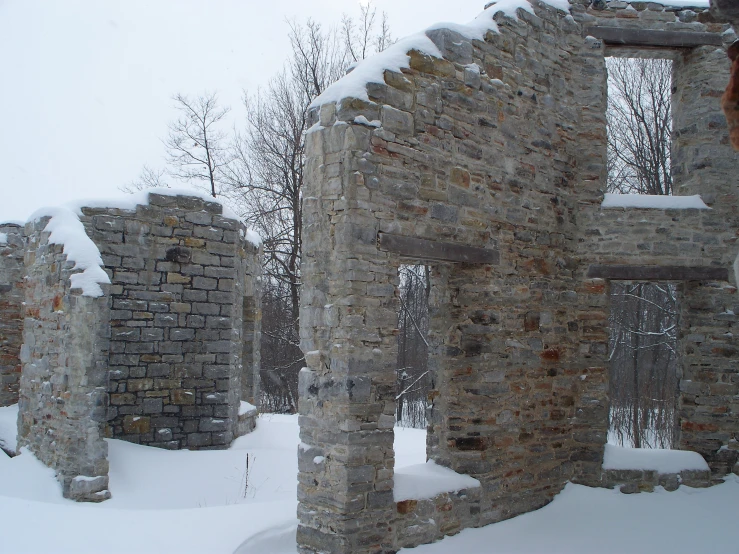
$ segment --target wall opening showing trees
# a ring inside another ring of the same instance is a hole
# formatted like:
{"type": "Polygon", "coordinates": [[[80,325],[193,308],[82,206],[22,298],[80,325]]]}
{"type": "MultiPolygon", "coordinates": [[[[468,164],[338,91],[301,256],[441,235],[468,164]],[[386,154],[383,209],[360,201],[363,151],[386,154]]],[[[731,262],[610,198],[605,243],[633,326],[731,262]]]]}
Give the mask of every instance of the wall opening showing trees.
{"type": "MultiPolygon", "coordinates": [[[[625,446],[641,448],[672,448],[677,442],[678,423],[677,408],[678,377],[677,320],[677,285],[668,283],[630,283],[613,281],[611,285],[610,340],[610,419],[609,440],[625,446]]],[[[608,192],[626,194],[669,195],[673,193],[671,169],[672,121],[671,105],[672,89],[672,61],[668,59],[611,57],[606,59],[608,78],[607,130],[608,134],[608,192]]]]}
{"type": "Polygon", "coordinates": [[[678,348],[678,285],[671,283],[646,283],[613,281],[611,285],[609,325],[611,334],[609,347],[610,385],[609,441],[637,448],[672,448],[677,444],[679,427],[677,399],[680,374],[678,348]]]}
{"type": "Polygon", "coordinates": [[[672,61],[668,59],[616,58],[606,58],[608,74],[608,96],[607,119],[608,143],[608,192],[629,194],[670,195],[672,191],[671,160],[672,126],[671,102],[672,90],[672,61]]]}
{"type": "Polygon", "coordinates": [[[429,267],[424,265],[401,265],[399,271],[400,284],[399,289],[400,304],[398,316],[398,353],[397,370],[396,423],[405,427],[426,428],[426,409],[431,380],[428,368],[429,344],[428,346],[430,280],[429,267]]]}

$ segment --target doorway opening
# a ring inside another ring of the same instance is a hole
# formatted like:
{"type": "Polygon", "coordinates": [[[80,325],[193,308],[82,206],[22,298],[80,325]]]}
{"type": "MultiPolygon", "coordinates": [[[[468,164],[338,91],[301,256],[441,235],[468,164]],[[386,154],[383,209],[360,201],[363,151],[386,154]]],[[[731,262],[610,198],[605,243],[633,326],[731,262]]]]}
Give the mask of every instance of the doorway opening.
{"type": "Polygon", "coordinates": [[[678,344],[679,311],[678,304],[678,285],[674,283],[612,281],[610,293],[610,338],[609,351],[610,373],[610,404],[608,441],[616,445],[638,448],[675,448],[679,437],[678,392],[680,374],[678,344]]]}

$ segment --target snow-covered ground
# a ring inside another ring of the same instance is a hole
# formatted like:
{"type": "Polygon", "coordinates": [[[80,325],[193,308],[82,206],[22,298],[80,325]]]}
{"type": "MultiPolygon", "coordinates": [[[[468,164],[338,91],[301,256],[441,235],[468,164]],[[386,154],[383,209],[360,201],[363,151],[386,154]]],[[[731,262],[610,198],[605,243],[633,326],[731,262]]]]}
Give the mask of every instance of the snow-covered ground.
{"type": "MultiPolygon", "coordinates": [[[[17,553],[187,553],[294,554],[298,428],[295,416],[262,415],[254,432],[237,440],[229,451],[174,452],[139,446],[116,440],[109,440],[110,486],[114,498],[100,504],[79,504],[63,499],[52,471],[26,452],[12,459],[0,454],[0,552],[17,553]],[[247,453],[249,457],[248,487],[244,483],[247,453]]],[[[732,476],[724,484],[705,490],[682,487],[671,494],[660,489],[652,494],[625,495],[615,491],[568,485],[555,501],[541,510],[481,529],[470,529],[436,544],[404,552],[422,554],[455,552],[508,554],[561,553],[652,553],[739,552],[733,532],[739,512],[739,478],[732,476]]],[[[425,432],[397,427],[395,447],[398,469],[424,462],[425,432]]],[[[0,441],[14,448],[16,407],[0,408],[0,441]]]]}

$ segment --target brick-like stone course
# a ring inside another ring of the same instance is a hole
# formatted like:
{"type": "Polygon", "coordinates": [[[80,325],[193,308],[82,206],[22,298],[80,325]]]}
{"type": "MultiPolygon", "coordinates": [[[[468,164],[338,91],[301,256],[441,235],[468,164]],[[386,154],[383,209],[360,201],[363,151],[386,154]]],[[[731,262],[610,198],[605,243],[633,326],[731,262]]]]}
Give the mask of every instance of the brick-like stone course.
{"type": "Polygon", "coordinates": [[[222,205],[193,197],[149,194],[149,204],[137,206],[135,212],[103,208],[83,208],[82,221],[90,238],[98,245],[110,279],[110,365],[108,422],[107,435],[133,442],[172,449],[226,448],[235,438],[242,387],[247,391],[254,387],[254,371],[258,364],[258,348],[253,347],[259,324],[257,282],[260,277],[259,248],[244,239],[245,229],[239,221],[222,216],[222,205]]]}
{"type": "MultiPolygon", "coordinates": [[[[731,33],[704,10],[676,9],[650,3],[572,3],[570,15],[535,1],[535,15],[519,9],[518,20],[496,14],[499,31],[478,42],[446,28],[426,33],[444,55],[443,60],[409,51],[409,69],[384,72],[384,83],[367,84],[368,101],[352,97],[314,109],[307,144],[301,343],[308,365],[300,374],[299,552],[388,552],[434,540],[466,527],[490,524],[546,505],[568,480],[596,486],[607,485],[601,467],[608,422],[608,281],[586,278],[588,266],[596,263],[731,266],[735,236],[736,159],[727,152],[716,114],[719,107],[713,84],[723,78],[714,47],[669,53],[677,62],[677,109],[690,113],[685,123],[676,115],[675,176],[681,194],[704,194],[714,212],[680,211],[654,215],[599,208],[606,188],[606,55],[627,55],[582,32],[585,25],[619,25],[650,29],[716,32],[728,43],[731,33]],[[377,247],[378,231],[499,251],[500,263],[488,265],[431,263],[429,362],[433,383],[429,399],[428,458],[481,481],[479,495],[445,495],[431,501],[392,502],[398,266],[406,260],[377,247]]],[[[685,377],[701,368],[706,375],[705,404],[683,394],[681,447],[726,457],[724,468],[707,456],[715,472],[725,471],[735,450],[727,449],[737,425],[734,340],[726,327],[735,283],[693,283],[683,318],[685,330],[720,332],[699,349],[686,345],[685,377]]]]}
{"type": "Polygon", "coordinates": [[[25,271],[24,265],[25,239],[22,225],[5,223],[0,225],[0,234],[5,237],[0,243],[0,407],[15,404],[18,400],[18,392],[21,370],[19,355],[22,342],[22,305],[25,293],[23,288],[25,271]]]}

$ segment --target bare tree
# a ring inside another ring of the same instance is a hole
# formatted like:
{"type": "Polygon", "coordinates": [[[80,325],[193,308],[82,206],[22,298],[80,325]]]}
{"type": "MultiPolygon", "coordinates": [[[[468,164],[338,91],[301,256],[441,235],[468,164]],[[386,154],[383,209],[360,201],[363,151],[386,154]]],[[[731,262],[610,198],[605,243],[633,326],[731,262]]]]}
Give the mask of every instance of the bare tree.
{"type": "Polygon", "coordinates": [[[677,339],[678,318],[676,285],[665,283],[627,283],[613,282],[611,286],[610,339],[610,432],[620,444],[628,444],[638,448],[670,448],[674,446],[678,434],[677,415],[678,370],[677,339]]]}
{"type": "Polygon", "coordinates": [[[236,135],[231,162],[223,173],[228,192],[247,223],[262,235],[265,255],[264,275],[262,362],[265,403],[274,404],[279,411],[295,411],[297,407],[297,375],[304,362],[299,346],[300,269],[302,238],[302,197],[306,120],[309,105],[328,85],[344,73],[347,63],[347,56],[335,32],[325,31],[315,22],[309,21],[303,25],[291,21],[289,38],[292,48],[292,55],[286,67],[262,89],[244,98],[247,116],[245,130],[236,135]]]}
{"type": "Polygon", "coordinates": [[[169,125],[169,133],[164,142],[167,149],[167,159],[172,177],[199,185],[205,184],[214,199],[218,193],[221,172],[231,161],[228,148],[226,133],[219,129],[219,125],[231,109],[226,107],[219,107],[216,93],[206,93],[193,98],[180,94],[172,97],[181,116],[169,125]]]}
{"type": "MultiPolygon", "coordinates": [[[[637,447],[672,448],[677,436],[677,308],[676,286],[668,284],[624,283],[613,282],[612,286],[610,323],[611,338],[610,351],[611,388],[610,432],[619,443],[637,447]]],[[[608,188],[610,192],[662,195],[672,194],[672,181],[670,168],[672,63],[668,60],[611,58],[607,60],[609,84],[609,94],[607,118],[608,138],[608,188]]]]}
{"type": "Polygon", "coordinates": [[[396,420],[405,426],[423,429],[426,425],[426,405],[431,381],[428,368],[428,357],[429,345],[427,340],[429,324],[429,304],[430,282],[429,267],[422,265],[405,265],[400,268],[400,285],[399,292],[400,308],[398,316],[398,346],[396,412],[396,420]]]}
{"type": "Polygon", "coordinates": [[[608,188],[610,192],[662,195],[672,194],[672,181],[670,167],[671,127],[671,98],[672,62],[664,59],[642,59],[608,58],[607,62],[609,85],[609,94],[607,118],[608,136],[608,188]]]}
{"type": "MultiPolygon", "coordinates": [[[[192,99],[180,94],[174,97],[181,117],[171,125],[167,140],[169,175],[181,180],[207,185],[211,194],[221,196],[228,200],[249,226],[258,231],[262,237],[265,256],[262,307],[263,312],[261,345],[263,406],[276,411],[297,411],[297,375],[305,361],[299,348],[300,256],[302,241],[302,190],[308,106],[330,84],[345,74],[350,61],[391,43],[388,20],[383,14],[379,34],[375,36],[375,13],[368,5],[362,7],[360,23],[367,37],[358,54],[352,55],[339,32],[309,20],[303,24],[289,20],[291,56],[283,69],[262,89],[243,96],[247,116],[243,130],[234,130],[233,138],[227,142],[227,136],[219,127],[229,110],[218,106],[216,94],[205,94],[192,99]]],[[[141,178],[131,185],[132,190],[149,187],[163,176],[146,168],[141,178]]],[[[344,17],[344,23],[355,28],[350,18],[344,17]]]]}
{"type": "Polygon", "coordinates": [[[360,4],[360,14],[357,22],[345,13],[342,18],[341,36],[347,54],[352,62],[358,62],[373,53],[383,51],[393,43],[388,22],[387,14],[383,11],[378,31],[375,35],[376,15],[376,9],[372,7],[371,2],[365,4],[360,4]]]}
{"type": "Polygon", "coordinates": [[[164,180],[164,175],[166,174],[166,170],[156,170],[145,164],[138,178],[127,185],[118,188],[124,192],[131,194],[145,189],[156,188],[171,188],[164,180]]]}

